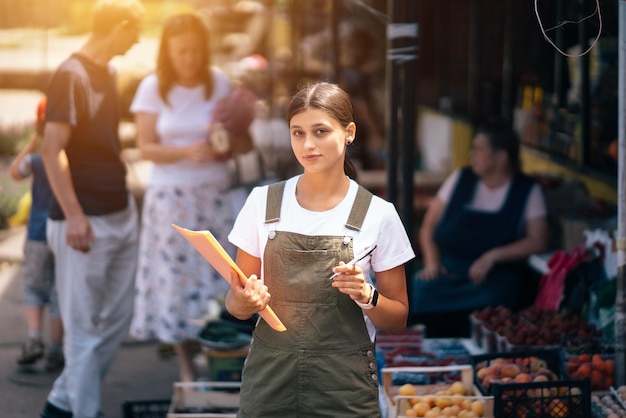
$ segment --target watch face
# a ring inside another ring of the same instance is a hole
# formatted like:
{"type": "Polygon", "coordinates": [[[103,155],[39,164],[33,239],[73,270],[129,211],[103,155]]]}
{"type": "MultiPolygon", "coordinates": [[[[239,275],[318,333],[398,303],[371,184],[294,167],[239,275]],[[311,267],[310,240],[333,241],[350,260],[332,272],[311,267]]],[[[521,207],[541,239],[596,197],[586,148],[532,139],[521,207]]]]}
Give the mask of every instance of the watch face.
{"type": "Polygon", "coordinates": [[[376,306],[377,304],[378,299],[379,295],[378,291],[375,288],[373,293],[372,300],[371,302],[372,306],[376,306]]]}

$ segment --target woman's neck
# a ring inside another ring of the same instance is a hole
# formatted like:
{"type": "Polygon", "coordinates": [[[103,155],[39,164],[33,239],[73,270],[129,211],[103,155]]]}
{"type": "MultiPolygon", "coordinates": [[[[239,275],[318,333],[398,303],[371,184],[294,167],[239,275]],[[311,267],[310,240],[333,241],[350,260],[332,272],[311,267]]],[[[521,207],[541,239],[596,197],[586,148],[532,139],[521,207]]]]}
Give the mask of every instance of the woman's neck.
{"type": "Polygon", "coordinates": [[[190,88],[196,87],[200,85],[203,81],[199,78],[187,78],[183,79],[179,78],[176,80],[176,84],[183,87],[190,88]]]}
{"type": "Polygon", "coordinates": [[[300,206],[308,210],[317,211],[324,211],[329,210],[335,207],[345,198],[350,186],[350,180],[343,174],[331,177],[326,176],[319,176],[311,174],[304,174],[300,177],[296,186],[296,197],[300,206]]]}
{"type": "Polygon", "coordinates": [[[490,189],[495,189],[503,186],[511,180],[512,176],[512,172],[509,170],[500,170],[486,175],[481,178],[482,182],[490,189]]]}

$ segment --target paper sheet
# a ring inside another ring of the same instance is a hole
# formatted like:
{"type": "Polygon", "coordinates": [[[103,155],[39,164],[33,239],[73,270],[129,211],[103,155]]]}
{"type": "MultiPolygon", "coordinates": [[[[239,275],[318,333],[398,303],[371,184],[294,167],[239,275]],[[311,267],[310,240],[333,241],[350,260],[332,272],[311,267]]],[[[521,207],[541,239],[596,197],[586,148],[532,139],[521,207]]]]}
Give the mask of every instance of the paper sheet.
{"type": "MultiPolygon", "coordinates": [[[[171,225],[193,245],[193,246],[216,270],[226,281],[230,283],[231,277],[231,269],[237,273],[241,286],[245,286],[247,280],[246,276],[214,237],[210,231],[194,231],[186,229],[174,224],[171,225]]],[[[283,332],[287,329],[269,306],[258,314],[275,330],[283,332]]]]}

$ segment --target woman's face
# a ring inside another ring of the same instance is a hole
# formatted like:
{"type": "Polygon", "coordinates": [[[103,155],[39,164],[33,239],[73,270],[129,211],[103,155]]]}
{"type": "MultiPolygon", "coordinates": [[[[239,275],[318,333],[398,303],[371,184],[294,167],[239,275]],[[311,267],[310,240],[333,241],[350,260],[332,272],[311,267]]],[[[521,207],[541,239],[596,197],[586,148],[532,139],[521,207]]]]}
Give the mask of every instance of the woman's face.
{"type": "Polygon", "coordinates": [[[496,157],[490,145],[487,137],[483,134],[479,134],[474,137],[472,147],[470,153],[470,161],[473,171],[479,176],[484,176],[493,171],[496,163],[496,157]]]}
{"type": "Polygon", "coordinates": [[[184,85],[195,84],[201,80],[201,73],[204,57],[206,53],[203,49],[203,43],[199,35],[192,32],[188,32],[170,37],[168,41],[168,46],[169,58],[176,73],[178,83],[184,85]]]}
{"type": "Polygon", "coordinates": [[[352,141],[355,129],[354,124],[350,124],[348,128],[344,127],[341,123],[322,110],[316,109],[307,109],[293,116],[290,121],[291,141],[292,149],[297,159],[306,172],[316,173],[335,170],[343,170],[346,146],[347,141],[352,141]]]}

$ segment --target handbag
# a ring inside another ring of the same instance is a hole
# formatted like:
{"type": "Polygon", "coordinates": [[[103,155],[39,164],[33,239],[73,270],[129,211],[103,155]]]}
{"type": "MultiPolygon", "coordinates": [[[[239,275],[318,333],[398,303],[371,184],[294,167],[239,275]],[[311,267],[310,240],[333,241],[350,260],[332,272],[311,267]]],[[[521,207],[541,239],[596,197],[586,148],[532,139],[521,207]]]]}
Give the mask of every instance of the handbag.
{"type": "Polygon", "coordinates": [[[255,109],[258,98],[250,89],[240,86],[233,89],[228,96],[217,102],[212,119],[212,128],[210,132],[210,138],[215,149],[219,152],[225,154],[232,150],[232,141],[235,140],[239,141],[243,140],[252,142],[249,132],[250,126],[255,117],[256,111],[255,109]]]}

